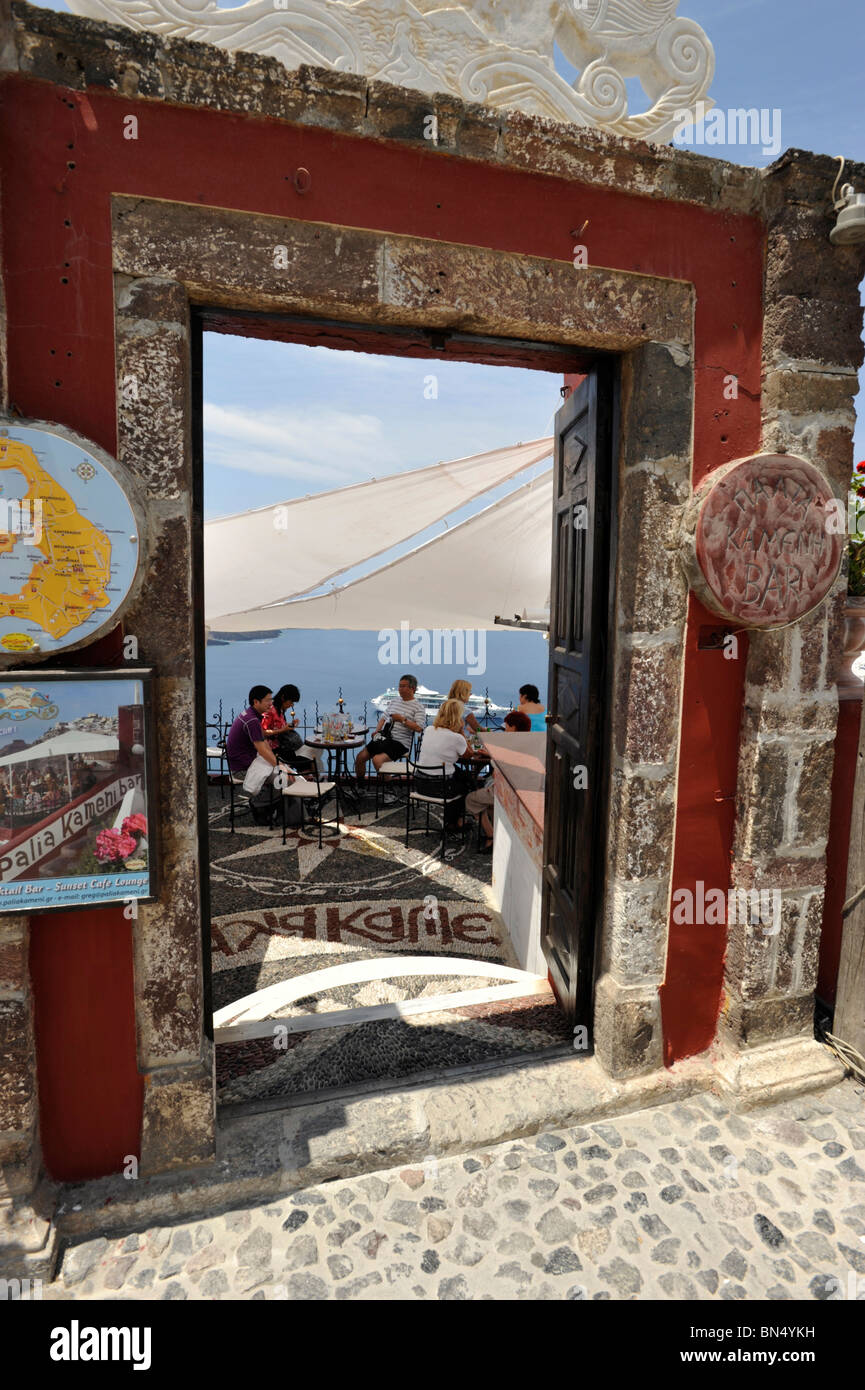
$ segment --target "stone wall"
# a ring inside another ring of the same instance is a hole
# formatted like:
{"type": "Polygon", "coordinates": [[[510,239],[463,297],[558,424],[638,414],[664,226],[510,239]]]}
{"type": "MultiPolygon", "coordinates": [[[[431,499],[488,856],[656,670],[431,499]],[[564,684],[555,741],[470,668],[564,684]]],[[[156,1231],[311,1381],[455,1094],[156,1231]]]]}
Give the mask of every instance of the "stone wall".
{"type": "Polygon", "coordinates": [[[684,643],[688,590],[676,556],[676,533],[690,487],[694,372],[691,343],[693,300],[683,305],[677,342],[650,345],[625,359],[623,371],[615,642],[613,665],[613,742],[609,804],[605,914],[595,1006],[595,1049],[607,1071],[623,1078],[662,1065],[663,1049],[659,989],[665,977],[673,850],[684,643]]]}
{"type": "Polygon", "coordinates": [[[189,735],[195,724],[196,690],[193,578],[193,538],[189,304],[185,289],[167,279],[117,276],[115,283],[118,426],[118,457],[146,487],[149,560],[146,583],[124,620],[125,633],[137,637],[140,661],[156,668],[154,723],[158,731],[160,884],[158,902],[140,904],[134,935],[139,1067],[145,1079],[141,1166],[142,1174],[206,1160],[213,1155],[215,1106],[212,1047],[205,1010],[205,963],[202,957],[202,867],[198,839],[198,761],[201,741],[189,735]]]}
{"type": "MultiPolygon", "coordinates": [[[[743,715],[732,882],[735,887],[779,889],[782,896],[781,930],[775,935],[739,926],[730,927],[721,1040],[736,1052],[778,1040],[811,1037],[823,900],[837,713],[836,662],[843,650],[847,560],[829,599],[808,617],[783,630],[751,634],[743,715]]],[[[859,284],[865,271],[865,248],[833,246],[828,237],[835,219],[829,196],[838,165],[827,158],[790,151],[764,174],[767,232],[762,410],[764,451],[797,454],[819,466],[846,507],[848,481],[853,465],[854,400],[863,353],[859,284]]]]}
{"type": "MultiPolygon", "coordinates": [[[[147,584],[126,621],[143,661],[156,667],[163,881],[158,903],[142,905],[134,931],[139,1064],[146,1079],[142,1171],[200,1162],[213,1152],[213,1086],[201,938],[202,895],[197,836],[197,753],[187,731],[195,699],[190,346],[190,302],[345,318],[360,322],[436,327],[605,349],[623,354],[618,559],[612,682],[613,700],[608,887],[600,945],[595,1025],[597,1054],[614,1075],[625,1076],[661,1065],[658,993],[665,972],[688,591],[676,560],[677,529],[694,468],[694,376],[724,364],[696,360],[694,287],[680,279],[569,264],[570,220],[563,221],[561,251],[542,257],[435,239],[196,205],[193,185],[186,202],[118,196],[111,207],[119,457],[145,485],[152,557],[147,584]],[[287,247],[289,271],[274,269],[275,244],[287,247]]],[[[143,111],[157,102],[348,135],[356,152],[383,146],[535,176],[552,218],[570,183],[604,195],[625,191],[654,219],[666,204],[758,218],[767,226],[762,445],[812,458],[843,496],[851,458],[852,403],[861,353],[858,284],[865,268],[862,249],[830,246],[833,162],[791,151],[766,172],[747,169],[668,147],[653,147],[520,114],[490,111],[348,75],[304,69],[289,73],[273,60],[116,28],[21,4],[0,0],[0,70],[35,83],[123,96],[143,111]],[[430,113],[437,117],[436,141],[425,138],[430,113]]],[[[733,885],[783,888],[785,907],[778,937],[732,932],[721,1040],[733,1057],[727,1076],[756,1046],[808,1038],[823,888],[836,702],[831,654],[840,650],[843,582],[830,601],[802,624],[751,638],[740,747],[733,885]]],[[[26,1190],[35,1172],[35,1080],[24,918],[0,918],[0,1157],[10,1190],[26,1190]]],[[[845,176],[862,186],[865,168],[856,165],[845,176]]]]}
{"type": "Polygon", "coordinates": [[[38,1171],[39,1157],[37,1143],[37,1086],[29,966],[28,962],[29,932],[27,915],[7,914],[0,916],[0,1199],[30,1191],[38,1171]]]}
{"type": "MultiPolygon", "coordinates": [[[[594,1014],[597,1053],[613,1075],[630,1075],[661,1064],[662,1044],[658,989],[664,977],[687,588],[676,561],[676,525],[688,492],[693,408],[693,290],[680,282],[566,265],[480,248],[151,200],[115,197],[113,246],[118,300],[118,395],[126,375],[153,374],[153,398],[163,403],[152,420],[144,401],[121,413],[121,432],[143,467],[146,456],[158,459],[164,437],[183,445],[183,306],[188,293],[209,304],[355,318],[369,322],[455,328],[495,336],[594,346],[626,353],[622,413],[621,491],[614,646],[613,878],[603,928],[601,980],[594,1014]],[[281,267],[274,268],[274,246],[282,247],[281,267]],[[169,311],[178,322],[163,323],[169,311]]],[[[183,906],[175,919],[185,918],[187,940],[196,927],[183,906]]],[[[184,765],[189,750],[177,750],[184,765]]]]}

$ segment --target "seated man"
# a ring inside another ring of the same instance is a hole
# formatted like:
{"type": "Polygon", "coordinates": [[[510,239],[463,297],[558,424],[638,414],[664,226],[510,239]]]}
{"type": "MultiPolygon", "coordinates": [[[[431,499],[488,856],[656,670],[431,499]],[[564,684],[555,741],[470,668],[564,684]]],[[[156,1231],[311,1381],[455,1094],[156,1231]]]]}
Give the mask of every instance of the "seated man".
{"type": "Polygon", "coordinates": [[[356,757],[355,772],[359,789],[364,786],[367,762],[371,758],[377,771],[386,761],[398,761],[405,758],[410,750],[413,733],[423,731],[426,719],[426,712],[423,705],[414,697],[418,682],[414,675],[403,675],[398,683],[399,698],[390,702],[385,713],[379,720],[370,743],[356,757]]]}
{"type": "Polygon", "coordinates": [[[262,729],[261,718],[270,708],[273,702],[271,689],[263,685],[256,685],[249,690],[249,707],[234,719],[226,740],[226,756],[230,772],[236,774],[245,773],[244,788],[253,793],[249,799],[255,824],[275,825],[277,808],[279,804],[275,784],[278,771],[282,770],[283,786],[291,785],[294,779],[276,757],[262,729]],[[260,769],[250,773],[258,759],[263,760],[260,769]],[[270,772],[262,764],[269,764],[270,772]]]}
{"type": "MultiPolygon", "coordinates": [[[[465,801],[466,812],[479,820],[485,839],[480,851],[485,854],[491,853],[493,842],[493,826],[492,819],[494,803],[494,782],[492,776],[485,786],[468,794],[465,801]]],[[[529,716],[519,711],[510,711],[503,721],[504,730],[510,732],[530,732],[531,722],[529,716]]]]}

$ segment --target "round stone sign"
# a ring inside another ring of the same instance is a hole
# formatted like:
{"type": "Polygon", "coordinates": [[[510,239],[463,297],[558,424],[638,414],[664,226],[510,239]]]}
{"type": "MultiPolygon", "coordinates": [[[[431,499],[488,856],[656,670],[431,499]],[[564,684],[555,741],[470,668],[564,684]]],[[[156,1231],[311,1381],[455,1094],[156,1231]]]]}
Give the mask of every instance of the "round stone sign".
{"type": "Polygon", "coordinates": [[[740,460],[706,481],[696,520],[694,547],[703,585],[696,586],[700,595],[709,606],[746,627],[769,628],[785,625],[805,615],[826,597],[838,574],[845,542],[844,516],[826,479],[814,465],[794,455],[766,454],[740,460]]]}

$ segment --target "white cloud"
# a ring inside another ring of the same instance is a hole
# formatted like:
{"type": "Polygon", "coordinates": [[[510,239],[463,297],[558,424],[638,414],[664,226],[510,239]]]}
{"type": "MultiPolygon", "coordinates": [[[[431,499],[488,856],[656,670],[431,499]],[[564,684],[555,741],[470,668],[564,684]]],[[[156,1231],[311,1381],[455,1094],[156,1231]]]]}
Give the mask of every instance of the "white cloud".
{"type": "Polygon", "coordinates": [[[353,481],[398,468],[403,462],[394,444],[387,439],[383,422],[375,415],[320,408],[259,411],[204,402],[205,454],[207,464],[249,473],[340,482],[353,481]]]}

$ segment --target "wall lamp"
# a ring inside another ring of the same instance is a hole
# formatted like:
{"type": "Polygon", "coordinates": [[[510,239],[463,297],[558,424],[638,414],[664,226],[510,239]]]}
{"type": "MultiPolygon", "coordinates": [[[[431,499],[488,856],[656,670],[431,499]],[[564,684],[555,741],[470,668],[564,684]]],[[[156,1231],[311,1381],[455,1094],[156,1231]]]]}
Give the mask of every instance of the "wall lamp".
{"type": "Polygon", "coordinates": [[[830,241],[836,245],[847,245],[865,242],[865,193],[857,193],[851,184],[842,185],[839,198],[834,197],[846,162],[843,157],[836,156],[840,161],[839,170],[834,183],[832,193],[833,206],[837,216],[835,224],[830,233],[830,241]]]}

